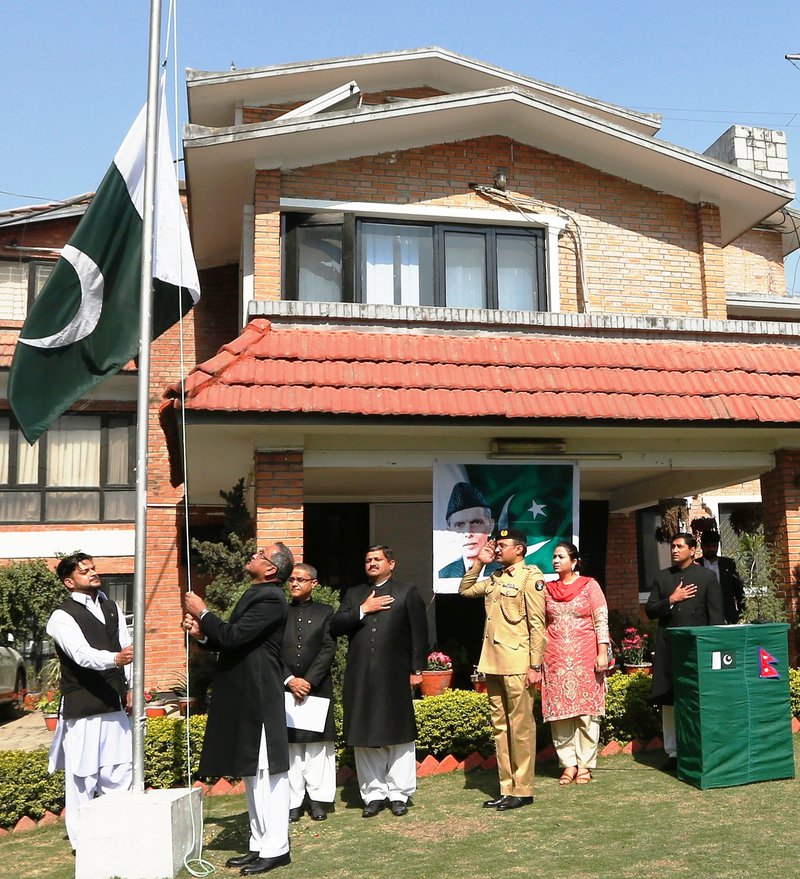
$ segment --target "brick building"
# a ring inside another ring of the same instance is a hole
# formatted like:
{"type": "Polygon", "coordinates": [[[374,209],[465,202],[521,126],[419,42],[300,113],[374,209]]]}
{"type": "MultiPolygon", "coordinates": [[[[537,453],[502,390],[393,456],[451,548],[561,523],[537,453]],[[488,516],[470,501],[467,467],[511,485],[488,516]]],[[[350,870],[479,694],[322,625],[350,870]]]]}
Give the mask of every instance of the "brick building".
{"type": "MultiPolygon", "coordinates": [[[[650,528],[654,505],[663,497],[687,496],[719,515],[727,504],[761,498],[766,523],[784,555],[786,601],[796,623],[797,588],[792,568],[800,559],[800,371],[797,306],[786,294],[783,260],[798,244],[783,133],[735,126],[702,155],[656,139],[660,120],[440,50],[428,49],[219,73],[187,72],[189,119],[184,142],[190,223],[204,297],[184,326],[186,359],[181,368],[175,327],[153,347],[148,556],[148,677],[180,664],[182,641],[176,622],[183,575],[181,499],[188,493],[190,528],[204,534],[220,515],[219,494],[244,476],[260,542],[282,537],[332,585],[345,586],[358,578],[365,545],[387,541],[398,551],[399,571],[429,597],[433,632],[457,629],[462,606],[432,594],[433,465],[497,457],[576,462],[580,473],[580,542],[614,609],[634,614],[658,557],[650,528]],[[185,413],[187,466],[180,451],[180,414],[185,413]]],[[[106,396],[81,410],[117,414],[128,397],[101,390],[106,396]]],[[[36,532],[40,548],[48,526],[42,519],[0,526],[10,534],[36,532]]],[[[6,494],[20,494],[18,457],[11,451],[6,494]]],[[[2,263],[34,261],[30,253],[1,251],[2,263]]],[[[4,320],[5,353],[13,343],[14,323],[4,320]]],[[[31,244],[35,218],[18,216],[31,244]]],[[[120,553],[109,553],[109,563],[125,573],[120,553]]]]}

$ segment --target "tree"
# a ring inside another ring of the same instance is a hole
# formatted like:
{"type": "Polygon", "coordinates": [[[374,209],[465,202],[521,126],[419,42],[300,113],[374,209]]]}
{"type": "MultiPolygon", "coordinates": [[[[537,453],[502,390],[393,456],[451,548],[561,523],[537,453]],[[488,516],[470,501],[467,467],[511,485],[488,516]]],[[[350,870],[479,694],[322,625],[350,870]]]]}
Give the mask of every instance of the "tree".
{"type": "Polygon", "coordinates": [[[778,592],[781,584],[783,575],[779,556],[773,545],[767,541],[762,529],[751,533],[743,532],[740,536],[735,561],[745,589],[745,606],[740,623],[761,622],[787,622],[787,615],[784,601],[778,592]]]}
{"type": "MultiPolygon", "coordinates": [[[[31,560],[11,564],[0,569],[0,632],[13,635],[17,644],[23,645],[30,640],[37,646],[45,636],[46,624],[52,612],[61,605],[67,595],[64,586],[42,560],[31,560]]],[[[36,655],[37,672],[41,665],[41,654],[36,655]]]]}

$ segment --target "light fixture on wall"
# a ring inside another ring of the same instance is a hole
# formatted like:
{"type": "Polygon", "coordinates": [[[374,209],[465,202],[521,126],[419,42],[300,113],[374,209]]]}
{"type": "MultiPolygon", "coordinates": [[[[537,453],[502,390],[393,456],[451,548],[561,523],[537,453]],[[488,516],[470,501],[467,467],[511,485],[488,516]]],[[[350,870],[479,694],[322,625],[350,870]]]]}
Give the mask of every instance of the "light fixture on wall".
{"type": "Polygon", "coordinates": [[[503,167],[498,167],[494,175],[494,182],[495,188],[504,191],[507,189],[509,172],[507,168],[503,167]]]}
{"type": "Polygon", "coordinates": [[[566,440],[561,438],[522,438],[493,438],[490,445],[491,454],[498,455],[534,456],[540,454],[563,454],[566,449],[566,440]]]}

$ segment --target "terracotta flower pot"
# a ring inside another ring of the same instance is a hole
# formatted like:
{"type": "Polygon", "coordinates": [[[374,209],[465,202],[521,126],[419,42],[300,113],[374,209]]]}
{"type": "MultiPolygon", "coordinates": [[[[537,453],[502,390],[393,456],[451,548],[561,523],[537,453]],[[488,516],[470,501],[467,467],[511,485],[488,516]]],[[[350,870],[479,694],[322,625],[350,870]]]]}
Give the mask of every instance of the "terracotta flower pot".
{"type": "Polygon", "coordinates": [[[453,673],[451,669],[439,671],[422,671],[422,681],[420,685],[420,691],[423,696],[427,696],[440,695],[451,685],[453,673]]]}
{"type": "Polygon", "coordinates": [[[485,675],[476,673],[476,674],[471,675],[471,681],[474,692],[483,693],[487,692],[487,685],[485,675]]]}
{"type": "Polygon", "coordinates": [[[187,712],[187,704],[188,706],[188,713],[191,714],[195,713],[197,709],[197,705],[198,701],[196,697],[179,697],[177,701],[178,708],[180,715],[185,715],[187,712]]]}
{"type": "Polygon", "coordinates": [[[45,713],[43,716],[47,729],[53,733],[56,729],[58,720],[58,714],[54,713],[45,713]]]}
{"type": "Polygon", "coordinates": [[[630,675],[638,673],[648,675],[652,675],[652,663],[647,663],[633,664],[625,663],[625,672],[630,675]]]}
{"type": "Polygon", "coordinates": [[[145,706],[145,713],[147,717],[160,717],[166,715],[166,705],[162,703],[151,703],[145,706]]]}

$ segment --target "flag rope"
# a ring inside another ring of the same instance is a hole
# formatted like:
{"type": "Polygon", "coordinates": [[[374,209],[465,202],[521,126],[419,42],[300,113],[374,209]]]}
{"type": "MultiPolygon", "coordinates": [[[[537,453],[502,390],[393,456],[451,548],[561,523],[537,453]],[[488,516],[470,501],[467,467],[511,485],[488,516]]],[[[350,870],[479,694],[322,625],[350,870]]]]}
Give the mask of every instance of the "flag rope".
{"type": "MultiPolygon", "coordinates": [[[[190,556],[189,513],[189,477],[186,436],[185,409],[185,376],[186,372],[184,318],[182,313],[180,288],[178,288],[177,304],[179,315],[179,354],[181,417],[181,455],[184,478],[184,533],[187,592],[193,592],[190,556]]],[[[175,187],[180,201],[179,176],[178,172],[180,139],[179,134],[178,85],[178,37],[177,0],[170,0],[167,21],[166,45],[167,49],[163,63],[165,68],[169,59],[170,33],[172,37],[173,61],[173,114],[174,122],[173,141],[175,161],[175,187]]],[[[184,677],[186,685],[186,698],[184,710],[185,752],[187,787],[192,788],[192,753],[190,731],[190,648],[191,640],[189,633],[184,631],[184,677]]],[[[192,844],[189,851],[194,851],[197,845],[198,855],[195,859],[185,855],[183,861],[184,866],[191,876],[203,879],[217,871],[214,865],[202,858],[203,843],[202,828],[196,826],[194,809],[190,808],[192,831],[192,844]]],[[[180,272],[182,278],[182,248],[178,256],[180,272]]]]}

